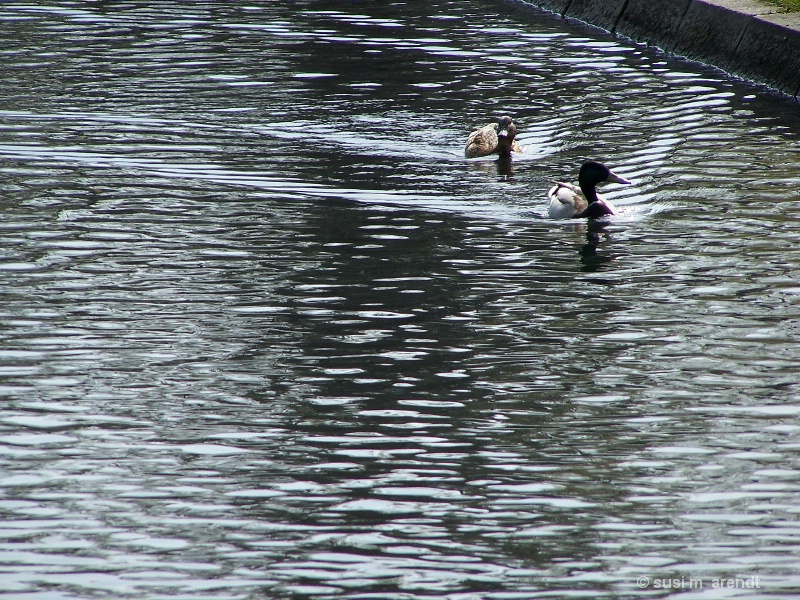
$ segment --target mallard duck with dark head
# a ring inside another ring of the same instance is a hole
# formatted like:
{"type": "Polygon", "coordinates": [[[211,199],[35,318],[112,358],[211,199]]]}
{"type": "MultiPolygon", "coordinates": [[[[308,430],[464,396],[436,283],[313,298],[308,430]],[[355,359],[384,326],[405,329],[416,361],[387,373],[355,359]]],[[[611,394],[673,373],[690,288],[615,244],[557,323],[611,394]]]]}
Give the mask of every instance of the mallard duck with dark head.
{"type": "Polygon", "coordinates": [[[597,193],[596,186],[604,182],[611,182],[631,185],[630,181],[615,174],[604,164],[593,161],[588,161],[581,165],[578,178],[578,187],[570,183],[557,182],[548,192],[549,206],[549,217],[555,219],[582,218],[597,218],[607,215],[617,214],[617,209],[609,202],[597,193]]]}

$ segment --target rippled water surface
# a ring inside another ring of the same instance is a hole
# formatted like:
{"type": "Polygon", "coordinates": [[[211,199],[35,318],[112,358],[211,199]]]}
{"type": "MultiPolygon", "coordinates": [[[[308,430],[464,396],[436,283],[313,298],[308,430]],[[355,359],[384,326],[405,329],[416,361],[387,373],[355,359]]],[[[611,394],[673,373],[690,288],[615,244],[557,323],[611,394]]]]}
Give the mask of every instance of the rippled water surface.
{"type": "Polygon", "coordinates": [[[800,216],[800,108],[764,90],[521,4],[473,0],[413,2],[43,2],[0,4],[2,87],[0,91],[0,596],[28,600],[107,598],[498,600],[525,598],[792,597],[800,590],[800,216]],[[624,214],[606,223],[547,221],[544,193],[552,179],[573,179],[587,156],[605,161],[635,185],[607,189],[624,214]],[[500,112],[515,116],[526,152],[507,164],[462,158],[467,133],[500,112]]]}

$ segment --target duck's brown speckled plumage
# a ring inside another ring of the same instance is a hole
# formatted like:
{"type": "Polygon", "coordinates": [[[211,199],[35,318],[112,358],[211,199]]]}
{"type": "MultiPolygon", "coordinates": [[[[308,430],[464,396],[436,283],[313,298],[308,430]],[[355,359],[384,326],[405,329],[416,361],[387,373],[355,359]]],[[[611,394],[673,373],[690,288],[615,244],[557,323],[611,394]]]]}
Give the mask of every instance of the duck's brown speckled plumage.
{"type": "Polygon", "coordinates": [[[525,150],[515,141],[516,127],[511,118],[507,116],[502,116],[494,123],[477,128],[469,135],[465,149],[465,158],[473,158],[487,156],[493,154],[509,157],[512,152],[520,153],[525,150]]]}

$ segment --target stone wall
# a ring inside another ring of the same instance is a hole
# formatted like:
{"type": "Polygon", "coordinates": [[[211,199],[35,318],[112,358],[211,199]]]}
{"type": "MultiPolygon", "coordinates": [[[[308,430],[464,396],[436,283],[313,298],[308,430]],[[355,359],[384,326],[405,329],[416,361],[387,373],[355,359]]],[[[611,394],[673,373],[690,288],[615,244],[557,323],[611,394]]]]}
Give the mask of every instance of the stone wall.
{"type": "Polygon", "coordinates": [[[569,18],[577,19],[643,43],[654,45],[672,53],[716,66],[728,72],[763,84],[795,97],[800,96],[800,13],[778,13],[776,7],[751,0],[519,0],[525,4],[534,5],[569,18]]]}

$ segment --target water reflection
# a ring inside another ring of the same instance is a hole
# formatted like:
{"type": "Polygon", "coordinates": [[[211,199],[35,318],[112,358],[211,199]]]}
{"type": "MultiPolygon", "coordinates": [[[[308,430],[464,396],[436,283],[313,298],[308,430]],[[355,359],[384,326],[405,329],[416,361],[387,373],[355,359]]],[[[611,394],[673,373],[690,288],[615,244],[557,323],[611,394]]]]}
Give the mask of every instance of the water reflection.
{"type": "Polygon", "coordinates": [[[0,336],[0,474],[3,562],[0,592],[18,597],[134,597],[406,598],[641,597],[636,578],[724,577],[760,575],[761,594],[786,598],[794,585],[797,497],[798,334],[797,229],[790,192],[800,179],[795,160],[800,121],[792,106],[745,84],[519,5],[474,2],[343,6],[339,1],[157,4],[123,2],[2,4],[7,81],[0,93],[0,168],[3,174],[0,336]],[[587,158],[609,161],[636,184],[610,193],[624,214],[608,222],[553,222],[546,218],[546,189],[587,158]],[[461,158],[469,125],[499,111],[514,114],[526,152],[508,161],[461,158]]]}
{"type": "Polygon", "coordinates": [[[513,168],[513,159],[510,157],[499,157],[497,160],[497,169],[498,175],[502,178],[508,178],[513,177],[514,173],[513,168]]]}
{"type": "Polygon", "coordinates": [[[470,159],[470,167],[477,172],[482,172],[489,176],[496,175],[497,180],[501,182],[508,180],[513,179],[514,175],[514,159],[511,157],[497,157],[495,158],[488,158],[470,159]]]}
{"type": "Polygon", "coordinates": [[[603,264],[612,260],[610,256],[598,253],[598,247],[603,239],[609,240],[610,234],[608,231],[609,226],[607,222],[594,220],[589,220],[586,225],[586,242],[580,249],[579,253],[581,258],[583,272],[590,272],[598,270],[603,264]]]}

